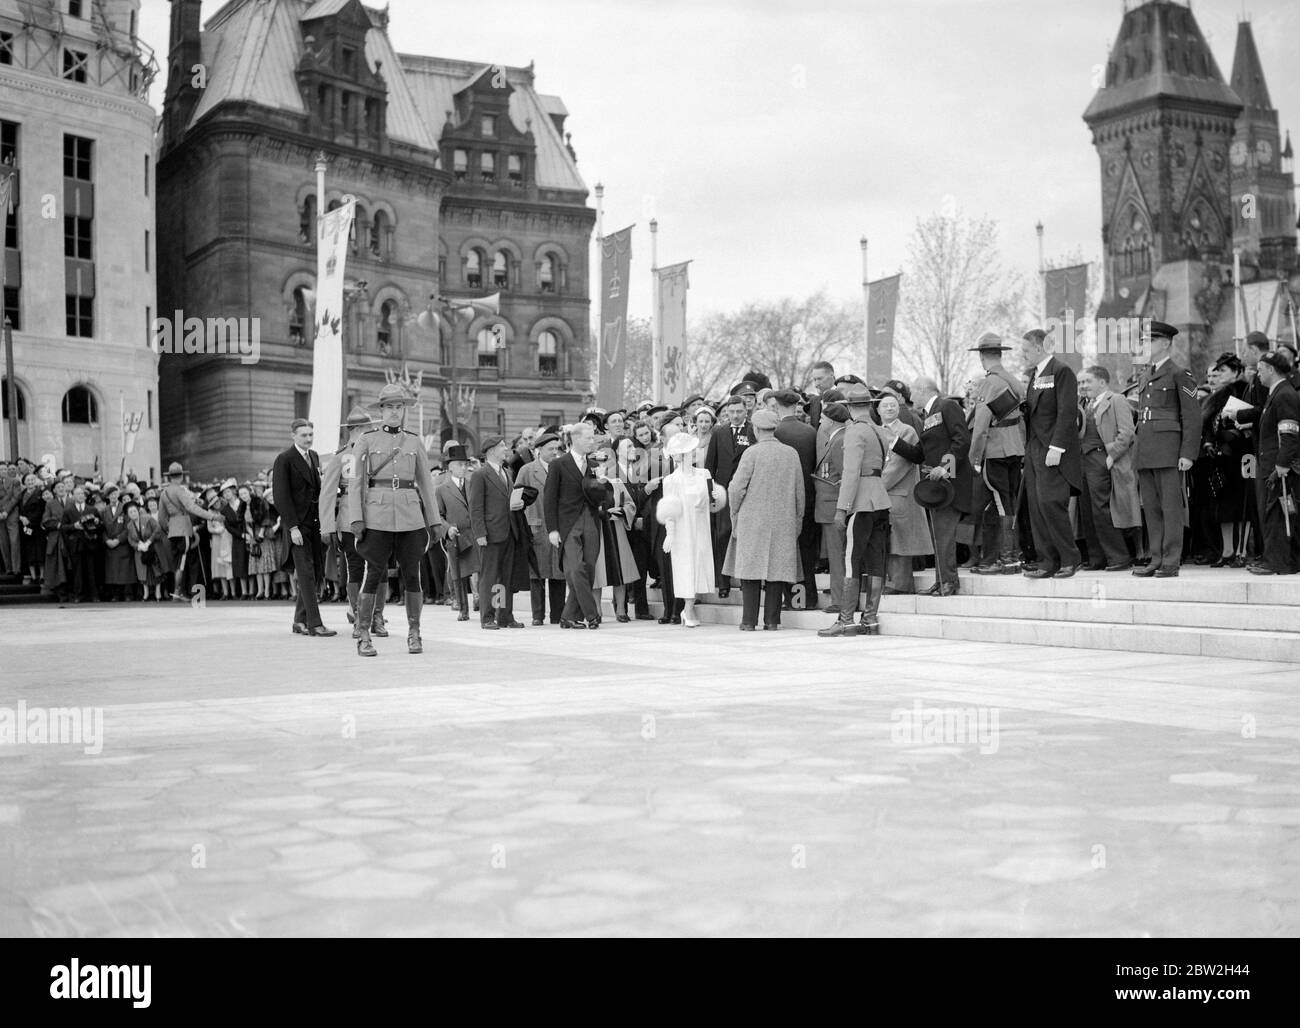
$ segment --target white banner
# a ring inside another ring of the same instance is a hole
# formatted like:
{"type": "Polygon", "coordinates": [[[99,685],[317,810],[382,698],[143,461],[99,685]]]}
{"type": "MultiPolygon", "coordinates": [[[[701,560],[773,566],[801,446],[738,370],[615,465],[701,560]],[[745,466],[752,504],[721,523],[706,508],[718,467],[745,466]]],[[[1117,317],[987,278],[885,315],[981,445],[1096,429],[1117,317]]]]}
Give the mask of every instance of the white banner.
{"type": "Polygon", "coordinates": [[[309,418],[314,424],[314,449],[321,454],[334,453],[339,441],[343,383],[343,351],[342,342],[344,275],[350,232],[355,210],[355,200],[350,200],[324,215],[319,221],[317,244],[317,267],[313,373],[309,418]]]}
{"type": "Polygon", "coordinates": [[[688,284],[688,261],[658,269],[659,336],[660,358],[657,364],[661,378],[656,394],[657,401],[675,409],[685,398],[686,313],[688,284]]]}
{"type": "Polygon", "coordinates": [[[1270,340],[1276,340],[1285,319],[1286,296],[1284,283],[1275,280],[1245,284],[1241,288],[1241,298],[1246,332],[1260,331],[1269,336],[1270,340]]]}

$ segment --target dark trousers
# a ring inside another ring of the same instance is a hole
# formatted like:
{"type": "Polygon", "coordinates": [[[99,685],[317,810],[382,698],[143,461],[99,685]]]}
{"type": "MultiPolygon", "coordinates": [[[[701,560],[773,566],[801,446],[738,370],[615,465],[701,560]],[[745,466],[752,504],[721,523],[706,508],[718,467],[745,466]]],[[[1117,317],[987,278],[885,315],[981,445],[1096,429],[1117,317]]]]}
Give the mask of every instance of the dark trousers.
{"type": "MultiPolygon", "coordinates": [[[[1286,535],[1286,520],[1281,505],[1281,486],[1277,479],[1270,476],[1256,479],[1258,506],[1262,513],[1262,562],[1277,573],[1294,573],[1300,569],[1300,516],[1290,515],[1291,537],[1286,535]]],[[[1297,485],[1294,480],[1297,476],[1289,475],[1287,481],[1287,492],[1293,495],[1297,485]]]]}
{"type": "Polygon", "coordinates": [[[1069,513],[1070,485],[1059,467],[1046,467],[1047,448],[1031,439],[1024,464],[1025,491],[1028,501],[1034,544],[1040,569],[1054,570],[1079,564],[1082,557],[1074,540],[1069,513]]]}
{"type": "Polygon", "coordinates": [[[1008,531],[1010,519],[1016,515],[1016,503],[1022,475],[1022,458],[1017,456],[986,459],[982,474],[973,476],[972,507],[976,513],[974,519],[981,529],[981,563],[989,564],[1000,558],[1007,561],[1019,560],[1019,543],[1008,531]]]}
{"type": "MultiPolygon", "coordinates": [[[[935,556],[936,573],[940,583],[944,585],[955,585],[958,581],[958,573],[956,551],[956,535],[961,513],[955,506],[949,505],[929,511],[936,549],[935,556]]],[[[845,596],[850,592],[846,583],[845,596]]]]}
{"type": "Polygon", "coordinates": [[[714,545],[715,588],[730,588],[731,583],[730,576],[723,574],[722,569],[732,533],[732,523],[729,508],[724,507],[718,512],[711,514],[711,529],[714,545]]]}
{"type": "Polygon", "coordinates": [[[580,620],[594,621],[600,614],[593,595],[594,565],[599,556],[601,535],[600,528],[589,508],[585,507],[563,542],[562,562],[568,589],[567,599],[562,614],[563,620],[580,620]]]}
{"type": "Polygon", "coordinates": [[[649,615],[649,609],[647,587],[647,578],[643,577],[628,585],[628,593],[629,599],[633,606],[636,615],[649,615]]]}
{"type": "Polygon", "coordinates": [[[297,594],[294,618],[294,622],[304,624],[309,628],[322,626],[317,597],[317,583],[321,568],[321,540],[318,526],[314,528],[299,526],[304,545],[294,545],[290,542],[297,594]]]}
{"type": "Polygon", "coordinates": [[[72,597],[84,599],[97,599],[95,576],[95,555],[93,546],[89,541],[74,534],[70,534],[67,539],[68,571],[67,578],[72,597]]]}
{"type": "Polygon", "coordinates": [[[514,622],[512,578],[515,546],[513,537],[508,536],[503,542],[490,542],[479,548],[479,609],[481,621],[486,624],[494,619],[500,626],[514,622]]]}
{"type": "Polygon", "coordinates": [[[792,609],[799,610],[807,609],[816,611],[820,606],[820,596],[816,583],[815,570],[820,547],[820,527],[810,515],[805,518],[797,541],[804,579],[802,590],[797,589],[794,582],[785,586],[785,594],[792,609]]]}
{"type": "Polygon", "coordinates": [[[357,550],[355,543],[355,535],[351,532],[341,532],[339,536],[341,561],[344,565],[345,574],[339,577],[346,584],[356,584],[359,588],[364,580],[366,569],[366,560],[357,550]]]}
{"type": "Polygon", "coordinates": [[[1159,567],[1177,571],[1181,562],[1184,532],[1184,499],[1181,475],[1176,467],[1154,469],[1143,469],[1138,472],[1140,497],[1148,531],[1149,547],[1152,562],[1159,567]]]}
{"type": "Polygon", "coordinates": [[[550,623],[555,624],[559,623],[565,603],[566,581],[561,579],[531,579],[530,584],[530,592],[533,620],[538,621],[545,620],[548,598],[551,612],[550,623]]]}
{"type": "Polygon", "coordinates": [[[742,596],[742,624],[757,626],[760,590],[767,589],[764,595],[763,612],[765,625],[780,625],[782,602],[787,583],[765,582],[761,580],[741,580],[742,596]]]}
{"type": "Polygon", "coordinates": [[[365,559],[365,576],[361,592],[374,595],[379,591],[381,583],[387,583],[387,572],[390,560],[395,558],[398,566],[404,593],[421,592],[420,572],[422,559],[428,543],[428,532],[424,528],[398,532],[366,530],[357,552],[365,559]]]}
{"type": "Polygon", "coordinates": [[[1095,450],[1083,455],[1084,490],[1080,502],[1086,504],[1091,514],[1092,536],[1087,536],[1091,558],[1095,561],[1103,557],[1108,565],[1123,564],[1130,560],[1122,531],[1114,526],[1110,508],[1112,485],[1110,470],[1106,465],[1106,450],[1095,450]],[[1093,548],[1094,536],[1098,548],[1093,548]]]}

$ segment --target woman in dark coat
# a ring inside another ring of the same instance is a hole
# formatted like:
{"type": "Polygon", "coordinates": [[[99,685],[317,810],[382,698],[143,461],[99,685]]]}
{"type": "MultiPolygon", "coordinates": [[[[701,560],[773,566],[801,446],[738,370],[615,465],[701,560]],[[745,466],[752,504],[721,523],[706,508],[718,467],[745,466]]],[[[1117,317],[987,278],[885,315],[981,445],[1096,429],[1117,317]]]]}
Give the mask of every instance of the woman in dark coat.
{"type": "Polygon", "coordinates": [[[111,600],[125,600],[134,598],[135,587],[138,581],[133,551],[128,540],[128,518],[120,489],[114,485],[109,485],[104,492],[108,501],[100,515],[104,526],[104,559],[106,592],[111,600]]]}
{"type": "Polygon", "coordinates": [[[1244,364],[1233,352],[1224,352],[1210,370],[1211,394],[1202,401],[1202,429],[1201,452],[1193,467],[1191,509],[1198,521],[1201,552],[1196,555],[1197,563],[1211,563],[1212,567],[1243,567],[1244,559],[1234,556],[1245,541],[1247,482],[1242,475],[1243,458],[1252,451],[1250,437],[1232,422],[1222,417],[1222,411],[1230,398],[1242,398],[1249,387],[1242,377],[1244,364]]]}
{"type": "Polygon", "coordinates": [[[61,480],[54,483],[45,502],[41,523],[46,535],[46,544],[43,587],[43,593],[57,594],[60,600],[66,600],[68,592],[68,577],[67,552],[60,527],[65,509],[69,504],[66,481],[61,480]]]}
{"type": "Polygon", "coordinates": [[[42,578],[45,555],[45,529],[41,526],[45,508],[44,488],[38,476],[33,473],[26,476],[24,489],[19,502],[21,559],[27,580],[39,582],[42,578]]]}
{"type": "Polygon", "coordinates": [[[164,576],[159,575],[155,543],[161,532],[157,520],[143,513],[138,502],[131,500],[125,506],[126,526],[126,539],[134,562],[137,579],[141,583],[143,600],[161,600],[161,592],[164,576]]]}
{"type": "Polygon", "coordinates": [[[231,572],[234,583],[226,585],[237,598],[244,598],[248,596],[248,550],[244,524],[246,505],[239,497],[234,479],[227,479],[222,486],[222,502],[219,509],[231,541],[231,572]]]}

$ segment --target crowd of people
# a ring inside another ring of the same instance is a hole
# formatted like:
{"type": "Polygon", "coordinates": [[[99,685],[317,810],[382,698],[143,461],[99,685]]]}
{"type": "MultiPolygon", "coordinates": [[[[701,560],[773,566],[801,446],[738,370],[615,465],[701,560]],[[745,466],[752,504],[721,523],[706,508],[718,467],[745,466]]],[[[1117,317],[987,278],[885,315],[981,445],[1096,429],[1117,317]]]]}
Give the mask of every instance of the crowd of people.
{"type": "Polygon", "coordinates": [[[929,377],[871,385],[822,361],[812,368],[810,388],[777,388],[759,371],[749,373],[717,402],[696,395],[674,409],[647,401],[630,410],[591,410],[574,424],[485,439],[474,455],[457,439],[431,455],[403,423],[412,398],[395,384],[347,419],[345,446],[320,460],[308,422],[294,422],[292,445],[256,480],[187,487],[182,466],[171,464],[165,484],[102,483],[40,470],[25,460],[0,469],[0,521],[6,566],[65,600],[155,600],[203,595],[221,600],[295,598],[294,632],[327,636],[319,603],[345,602],[359,654],[376,656],[375,637],[386,637],[385,604],[405,606],[410,652],[420,652],[421,607],[444,603],[488,630],[522,628],[514,597],[527,591],[532,625],[591,630],[603,625],[602,595],[609,588],[615,622],[650,619],[650,590],[662,593],[660,624],[696,627],[698,597],[740,590],[744,631],[780,629],[784,610],[818,608],[837,617],[821,636],[876,635],[881,596],[916,592],[915,571],[934,566],[933,596],[960,593],[962,572],[1065,579],[1085,570],[1174,578],[1184,562],[1274,575],[1300,572],[1300,540],[1291,473],[1300,473],[1300,380],[1294,347],[1252,333],[1243,355],[1223,353],[1200,385],[1168,356],[1177,330],[1155,321],[1151,329],[1151,363],[1121,389],[1100,364],[1076,374],[1035,329],[1016,342],[1025,376],[1002,366],[1011,345],[988,333],[971,346],[984,369],[960,397],[948,397],[929,377]],[[828,598],[818,590],[817,571],[829,573],[828,598]]]}

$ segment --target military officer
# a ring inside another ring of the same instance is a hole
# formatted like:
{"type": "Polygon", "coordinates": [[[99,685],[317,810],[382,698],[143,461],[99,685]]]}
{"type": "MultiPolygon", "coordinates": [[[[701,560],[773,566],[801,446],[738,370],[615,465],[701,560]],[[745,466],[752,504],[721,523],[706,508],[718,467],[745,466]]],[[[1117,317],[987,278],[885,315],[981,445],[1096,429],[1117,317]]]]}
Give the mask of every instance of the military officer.
{"type": "Polygon", "coordinates": [[[1293,369],[1286,351],[1279,349],[1260,355],[1258,367],[1259,379],[1268,397],[1258,418],[1259,453],[1256,486],[1259,508],[1262,514],[1262,560],[1248,567],[1249,571],[1257,575],[1290,574],[1300,570],[1300,521],[1295,512],[1295,494],[1300,476],[1300,398],[1288,379],[1293,369]]]}
{"type": "Polygon", "coordinates": [[[380,391],[378,403],[381,412],[382,426],[364,432],[354,445],[352,473],[348,487],[348,516],[359,553],[367,562],[354,633],[358,640],[358,654],[375,657],[370,628],[379,588],[386,580],[389,558],[396,556],[403,587],[408,621],[408,652],[422,653],[419,625],[423,599],[420,570],[423,554],[443,529],[427,454],[419,436],[404,429],[405,410],[416,401],[401,385],[392,382],[380,391]]]}
{"type": "MultiPolygon", "coordinates": [[[[346,591],[349,607],[348,620],[355,624],[360,591],[365,572],[365,559],[358,554],[348,518],[347,499],[355,446],[362,434],[375,423],[366,409],[358,405],[353,407],[344,424],[348,432],[348,442],[334,453],[326,457],[322,464],[322,484],[319,504],[323,540],[327,546],[332,535],[338,534],[339,551],[346,564],[346,591]]],[[[376,603],[371,629],[373,635],[385,638],[388,634],[382,618],[386,589],[376,594],[376,603]]]]}
{"type": "Polygon", "coordinates": [[[1152,321],[1150,329],[1151,370],[1138,381],[1137,438],[1134,465],[1138,473],[1141,502],[1147,524],[1151,558],[1150,565],[1132,570],[1135,577],[1178,577],[1182,551],[1186,503],[1182,476],[1191,469],[1200,445],[1202,421],[1193,375],[1173,362],[1169,354],[1178,329],[1162,322],[1152,321]]]}
{"type": "Polygon", "coordinates": [[[1025,396],[1025,386],[1002,366],[1002,354],[1012,349],[994,332],[984,334],[970,351],[977,353],[986,374],[973,396],[969,458],[973,473],[972,506],[975,520],[983,524],[981,561],[973,570],[978,574],[1015,574],[1021,570],[1017,539],[1014,526],[1025,448],[1025,428],[1020,408],[1025,396]],[[1001,416],[995,415],[993,407],[1005,413],[1001,416]]]}

